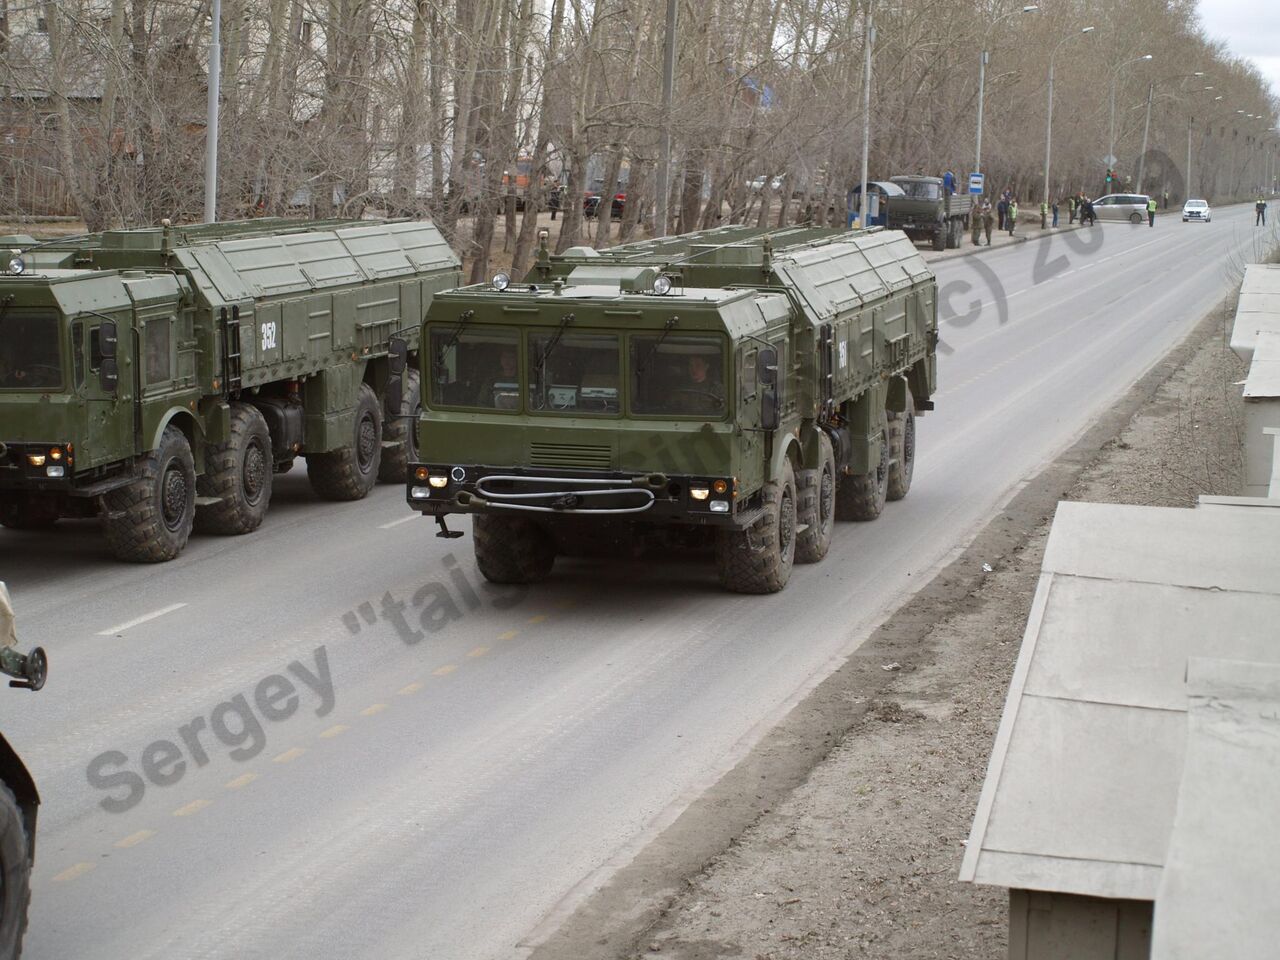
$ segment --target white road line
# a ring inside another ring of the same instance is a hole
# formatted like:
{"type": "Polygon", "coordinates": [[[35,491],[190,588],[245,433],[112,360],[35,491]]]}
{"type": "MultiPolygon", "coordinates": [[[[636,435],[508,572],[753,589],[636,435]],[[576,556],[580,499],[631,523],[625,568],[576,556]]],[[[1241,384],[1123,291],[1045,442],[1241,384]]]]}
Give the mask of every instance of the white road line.
{"type": "Polygon", "coordinates": [[[186,607],[188,603],[175,603],[143,615],[103,631],[98,632],[97,636],[112,636],[180,609],[186,607]]]}
{"type": "Polygon", "coordinates": [[[379,525],[378,529],[389,529],[399,525],[419,518],[419,514],[415,512],[409,515],[385,524],[379,525]]]}

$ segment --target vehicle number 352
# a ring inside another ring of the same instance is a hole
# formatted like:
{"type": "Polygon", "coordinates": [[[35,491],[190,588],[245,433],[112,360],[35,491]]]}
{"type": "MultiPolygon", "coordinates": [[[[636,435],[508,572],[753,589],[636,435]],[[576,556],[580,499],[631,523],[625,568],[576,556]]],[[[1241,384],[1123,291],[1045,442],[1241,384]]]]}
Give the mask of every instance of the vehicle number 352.
{"type": "Polygon", "coordinates": [[[277,346],[277,323],[274,321],[262,323],[260,328],[261,336],[261,348],[263,351],[274,350],[277,346]]]}

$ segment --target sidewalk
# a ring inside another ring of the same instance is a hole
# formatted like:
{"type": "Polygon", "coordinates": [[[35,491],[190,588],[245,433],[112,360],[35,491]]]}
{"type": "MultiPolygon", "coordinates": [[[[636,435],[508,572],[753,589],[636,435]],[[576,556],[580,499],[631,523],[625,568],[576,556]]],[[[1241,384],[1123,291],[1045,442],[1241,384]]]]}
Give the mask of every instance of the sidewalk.
{"type": "Polygon", "coordinates": [[[973,246],[971,233],[966,232],[961,247],[953,250],[936,251],[921,247],[921,252],[926,262],[932,262],[956,258],[1036,240],[1080,229],[1079,224],[1067,224],[1064,218],[1060,219],[1060,226],[1056,228],[1047,228],[1042,230],[1039,226],[1038,213],[1033,219],[1023,217],[1012,237],[1007,231],[1001,232],[993,228],[990,247],[983,234],[981,246],[973,246]]]}

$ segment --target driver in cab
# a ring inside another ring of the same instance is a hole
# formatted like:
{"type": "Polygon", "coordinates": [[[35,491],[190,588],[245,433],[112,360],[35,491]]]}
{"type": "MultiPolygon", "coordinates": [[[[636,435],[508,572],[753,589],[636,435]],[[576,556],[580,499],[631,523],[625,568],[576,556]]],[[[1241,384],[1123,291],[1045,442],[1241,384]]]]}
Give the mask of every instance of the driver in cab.
{"type": "Polygon", "coordinates": [[[671,412],[679,414],[718,414],[724,411],[724,390],[717,367],[713,366],[705,355],[693,354],[688,357],[686,368],[686,379],[674,387],[670,400],[671,412]]]}

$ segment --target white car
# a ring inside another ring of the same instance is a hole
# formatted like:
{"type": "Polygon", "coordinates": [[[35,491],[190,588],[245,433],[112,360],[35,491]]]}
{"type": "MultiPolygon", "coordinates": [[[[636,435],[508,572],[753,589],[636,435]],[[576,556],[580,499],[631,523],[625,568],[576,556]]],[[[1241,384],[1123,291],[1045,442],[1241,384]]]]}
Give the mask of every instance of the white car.
{"type": "Polygon", "coordinates": [[[1182,219],[1184,223],[1193,220],[1197,221],[1210,222],[1211,218],[1211,210],[1209,205],[1206,201],[1199,199],[1189,199],[1185,204],[1182,213],[1182,219]]]}

